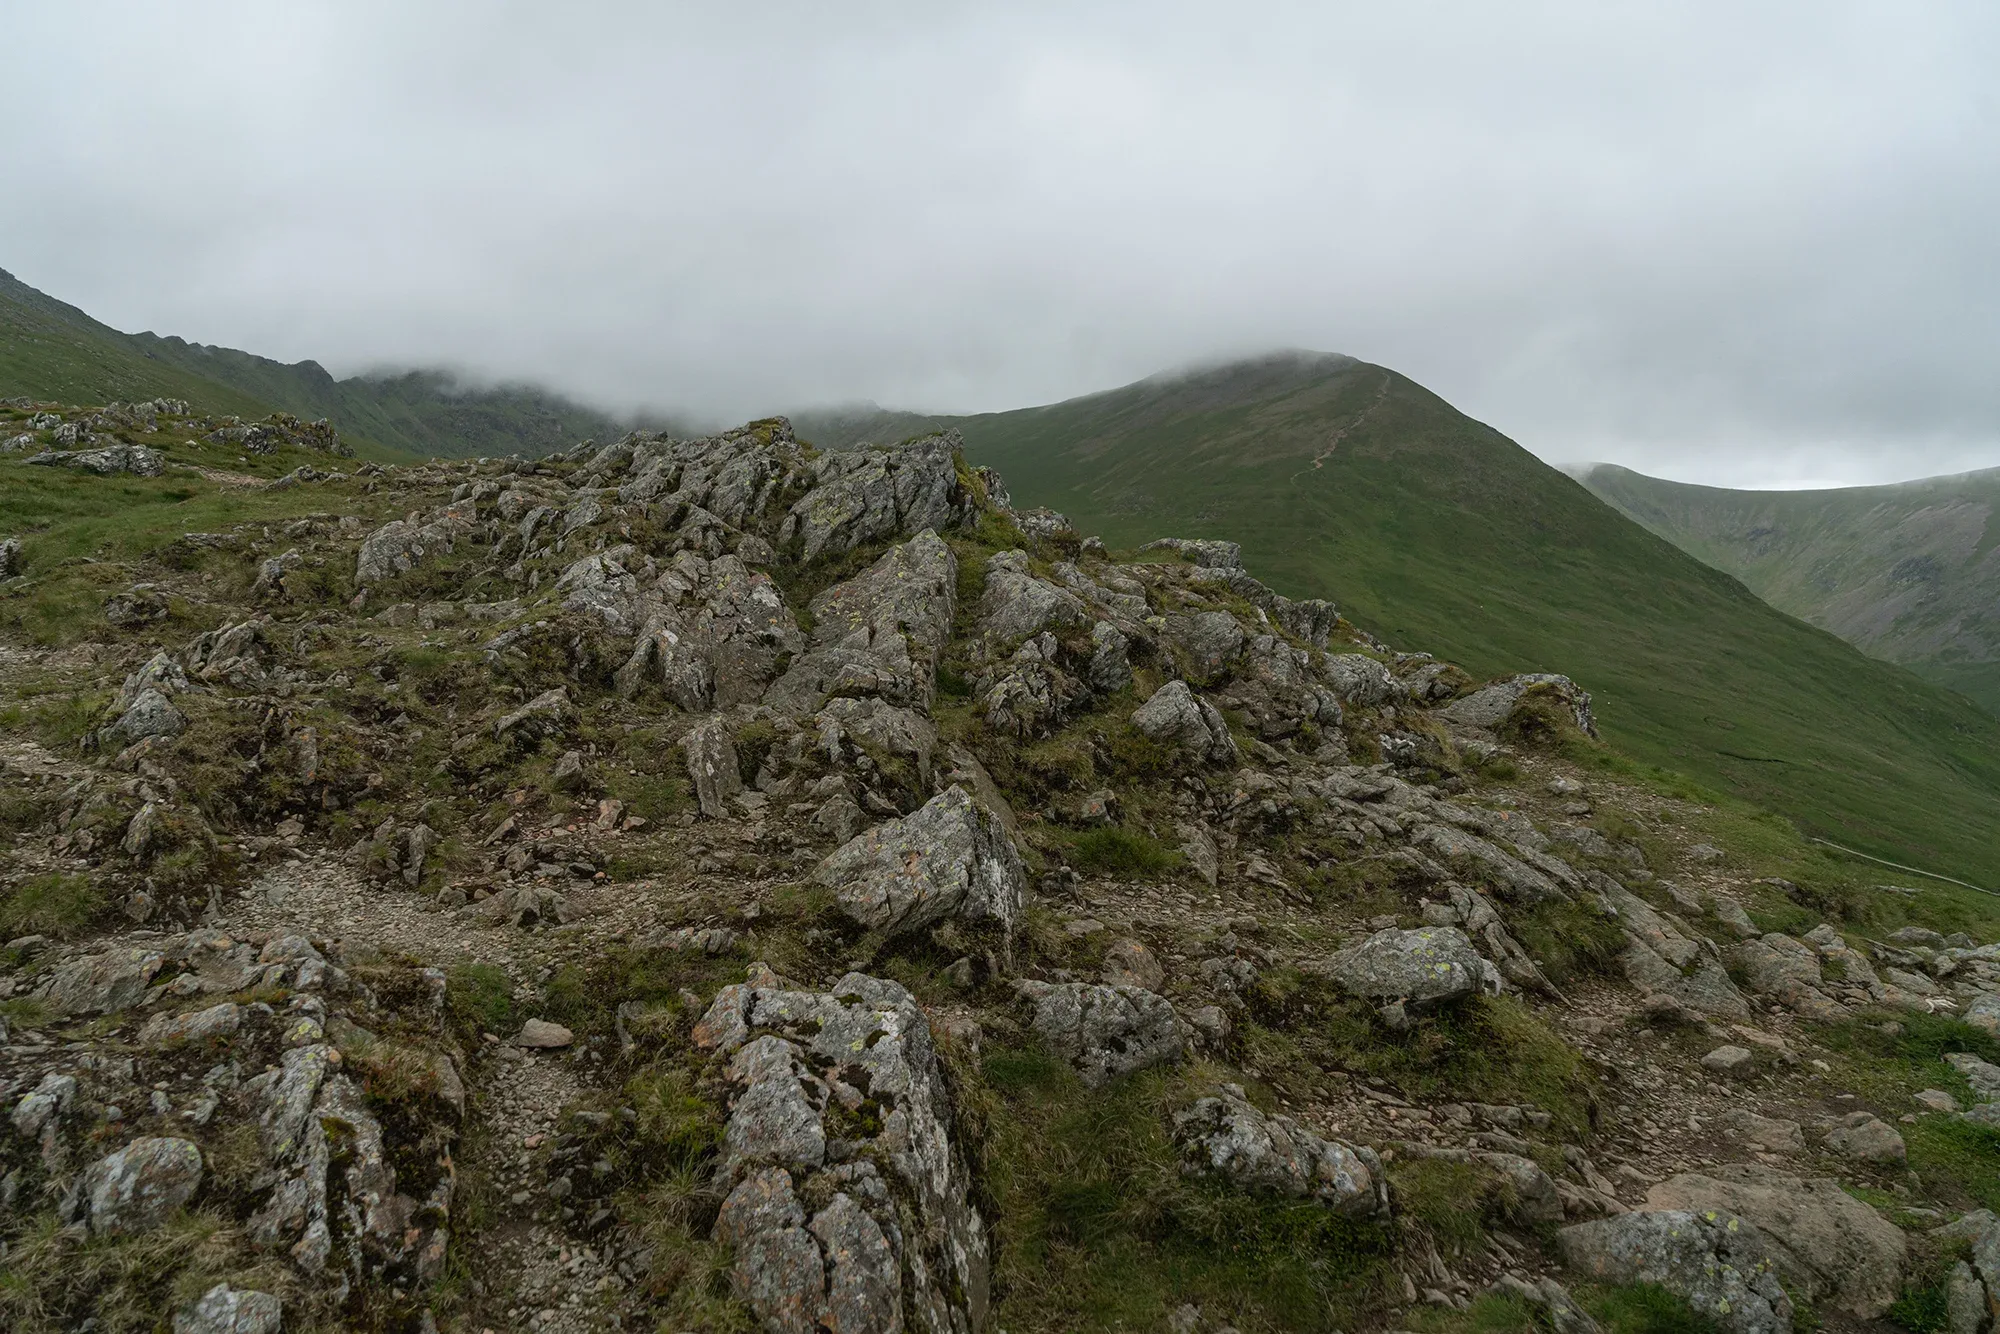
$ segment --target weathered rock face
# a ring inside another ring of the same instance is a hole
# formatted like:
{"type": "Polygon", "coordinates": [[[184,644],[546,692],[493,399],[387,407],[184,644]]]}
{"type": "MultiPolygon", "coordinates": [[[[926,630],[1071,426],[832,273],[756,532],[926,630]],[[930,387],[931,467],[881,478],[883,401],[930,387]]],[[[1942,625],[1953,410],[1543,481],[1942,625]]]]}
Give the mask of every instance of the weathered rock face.
{"type": "Polygon", "coordinates": [[[1314,1200],[1345,1216],[1365,1217],[1388,1212],[1388,1188],[1381,1162],[1372,1150],[1323,1139],[1288,1117],[1266,1115],[1248,1102],[1241,1089],[1230,1085],[1174,1116],[1174,1135],[1190,1172],[1217,1174],[1241,1189],[1267,1192],[1288,1198],[1314,1200]]]}
{"type": "Polygon", "coordinates": [[[204,1164],[198,1146],[184,1139],[167,1137],[139,1138],[92,1165],[84,1180],[91,1231],[99,1236],[141,1233],[158,1227],[191,1199],[201,1184],[204,1164]]]}
{"type": "Polygon", "coordinates": [[[720,1177],[729,1192],[718,1217],[715,1235],[733,1246],[735,1290],[771,1331],[916,1329],[932,1334],[972,1334],[984,1324],[988,1304],[989,1256],[985,1224],[970,1201],[970,1173],[949,1132],[952,1114],[927,1022],[910,995],[897,984],[850,972],[827,993],[792,990],[766,972],[722,991],[693,1031],[696,1045],[728,1059],[727,1076],[734,1089],[720,1177]]]}
{"type": "Polygon", "coordinates": [[[118,718],[102,732],[101,739],[116,745],[130,744],[150,737],[166,737],[178,735],[187,728],[187,718],[161,690],[149,687],[142,690],[118,718]]]}
{"type": "Polygon", "coordinates": [[[1906,1157],[1906,1146],[1901,1134],[1871,1113],[1857,1112],[1842,1118],[1828,1133],[1824,1144],[1829,1151],[1859,1161],[1881,1164],[1902,1163],[1906,1157]]]}
{"type": "Polygon", "coordinates": [[[1831,1179],[1808,1180],[1786,1175],[1758,1165],[1721,1166],[1703,1174],[1682,1174],[1653,1186],[1646,1195],[1648,1208],[1694,1212],[1719,1211],[1746,1219],[1760,1230],[1781,1276],[1795,1294],[1815,1303],[1830,1303],[1860,1318],[1873,1319],[1884,1313],[1899,1294],[1908,1245],[1902,1232],[1831,1179]]]}
{"type": "Polygon", "coordinates": [[[977,630],[995,648],[1008,648],[1045,629],[1068,635],[1093,624],[1093,618],[1077,595],[1031,574],[1026,553],[1017,550],[998,553],[987,560],[985,588],[980,600],[977,630]]]}
{"type": "Polygon", "coordinates": [[[1184,681],[1173,680],[1160,687],[1131,717],[1132,725],[1151,739],[1180,748],[1198,760],[1215,764],[1230,764],[1238,760],[1238,748],[1219,712],[1211,705],[1195,696],[1184,681]]]}
{"type": "Polygon", "coordinates": [[[1205,685],[1215,681],[1223,675],[1241,652],[1245,643],[1245,634],[1233,615],[1223,611],[1207,611],[1186,615],[1166,616],[1162,637],[1181,656],[1191,680],[1205,685]]]}
{"type": "Polygon", "coordinates": [[[1031,1026],[1053,1052],[1072,1064],[1087,1086],[1098,1087],[1124,1075],[1155,1065],[1178,1062],[1185,1052],[1181,1026],[1170,1002],[1156,993],[1136,987],[1024,980],[1016,984],[1019,995],[1033,1006],[1031,1026]]]}
{"type": "Polygon", "coordinates": [[[1322,663],[1321,673],[1343,704],[1356,707],[1372,707],[1395,701],[1403,693],[1384,663],[1363,653],[1329,654],[1322,663]]]}
{"type": "Polygon", "coordinates": [[[139,1003],[164,960],[160,952],[138,948],[124,948],[76,959],[54,970],[42,996],[59,1013],[78,1016],[114,1012],[139,1003]]]}
{"type": "Polygon", "coordinates": [[[1595,735],[1595,724],[1591,709],[1591,696],[1565,676],[1546,674],[1524,674],[1501,682],[1496,682],[1446,705],[1439,712],[1445,719],[1458,724],[1489,729],[1500,726],[1532,692],[1545,695],[1568,712],[1577,727],[1588,734],[1595,735]]]}
{"type": "Polygon", "coordinates": [[[495,738],[514,737],[523,742],[531,742],[563,734],[576,718],[576,710],[565,687],[559,686],[542,693],[516,710],[503,716],[495,724],[495,738]]]}
{"type": "Polygon", "coordinates": [[[1412,930],[1390,929],[1377,932],[1361,944],[1336,953],[1327,959],[1324,971],[1346,991],[1375,1002],[1400,1001],[1415,1009],[1445,1003],[1482,993],[1498,993],[1501,980],[1493,964],[1479,955],[1463,932],[1453,927],[1428,927],[1412,930]]]}
{"type": "Polygon", "coordinates": [[[454,550],[454,545],[472,534],[468,515],[449,507],[438,511],[428,521],[393,520],[365,539],[357,556],[355,579],[358,584],[377,583],[408,572],[454,550]]]}
{"type": "Polygon", "coordinates": [[[743,790],[738,760],[731,731],[725,720],[712,716],[698,724],[684,736],[682,744],[701,813],[711,819],[722,818],[729,813],[728,801],[743,790]]]}
{"type": "Polygon", "coordinates": [[[766,692],[765,703],[800,718],[816,712],[830,697],[870,695],[929,711],[938,658],[949,636],[955,603],[956,561],[950,549],[928,529],[909,542],[891,550],[860,575],[817,596],[808,607],[814,620],[810,646],[766,692]]]}
{"type": "Polygon", "coordinates": [[[835,890],[847,915],[872,930],[911,931],[951,918],[969,921],[994,921],[1009,928],[1019,915],[1026,878],[1019,855],[1001,822],[956,784],[909,816],[885,822],[851,840],[826,859],[814,873],[814,880],[835,890]]]}
{"type": "Polygon", "coordinates": [[[1676,1210],[1630,1212],[1565,1228],[1557,1235],[1564,1259],[1572,1269],[1599,1283],[1656,1283],[1686,1300],[1696,1311],[1734,1334],[1790,1334],[1794,1309],[1779,1280],[1776,1262],[1757,1227],[1730,1213],[1676,1210]]]}
{"type": "Polygon", "coordinates": [[[158,476],[163,473],[166,460],[162,454],[146,446],[125,444],[114,444],[103,448],[75,451],[44,451],[25,460],[30,464],[57,467],[105,476],[124,473],[142,476],[158,476]]]}
{"type": "Polygon", "coordinates": [[[1216,539],[1163,538],[1149,542],[1141,549],[1145,551],[1162,550],[1174,551],[1197,566],[1222,569],[1236,569],[1242,566],[1240,543],[1216,539]]]}
{"type": "Polygon", "coordinates": [[[957,475],[954,456],[964,445],[956,430],[892,448],[831,452],[812,461],[812,489],[791,507],[778,536],[781,547],[800,541],[802,561],[847,551],[870,542],[954,526],[970,511],[972,500],[957,475]]]}
{"type": "Polygon", "coordinates": [[[259,1291],[232,1288],[225,1283],[215,1285],[199,1299],[175,1314],[172,1334],[277,1334],[282,1324],[282,1302],[277,1296],[259,1291]]]}

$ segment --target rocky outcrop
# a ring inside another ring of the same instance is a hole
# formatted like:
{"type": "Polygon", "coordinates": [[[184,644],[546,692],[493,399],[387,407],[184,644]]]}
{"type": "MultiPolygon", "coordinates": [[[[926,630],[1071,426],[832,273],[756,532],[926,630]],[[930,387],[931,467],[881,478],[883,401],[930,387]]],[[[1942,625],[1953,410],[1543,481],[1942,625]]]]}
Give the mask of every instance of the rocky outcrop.
{"type": "Polygon", "coordinates": [[[720,1177],[726,1194],[715,1235],[732,1246],[735,1290],[770,1331],[915,1329],[934,1334],[971,1334],[985,1323],[989,1292],[989,1252],[985,1224],[971,1201],[970,1171],[950,1136],[951,1106],[924,1015],[906,990],[894,983],[851,972],[826,993],[799,990],[760,970],[750,981],[723,989],[693,1031],[696,1045],[724,1060],[732,1097],[720,1177]]]}
{"type": "Polygon", "coordinates": [[[223,1282],[212,1287],[198,1299],[174,1314],[173,1334],[277,1334],[282,1325],[283,1302],[277,1296],[256,1290],[236,1289],[223,1282]]]}
{"type": "Polygon", "coordinates": [[[1596,734],[1590,695],[1565,676],[1549,674],[1524,674],[1494,683],[1451,702],[1438,711],[1441,716],[1451,722],[1466,726],[1491,729],[1501,726],[1527,699],[1544,698],[1563,711],[1579,730],[1591,735],[1596,734]]]}
{"type": "Polygon", "coordinates": [[[957,564],[951,550],[929,530],[891,550],[860,575],[819,595],[808,605],[813,623],[810,646],[768,689],[764,702],[798,718],[815,713],[830,697],[871,695],[927,711],[932,700],[937,662],[950,633],[954,609],[957,564]]]}
{"type": "Polygon", "coordinates": [[[1801,1179],[1758,1165],[1736,1165],[1675,1176],[1650,1188],[1645,1201],[1650,1209],[1687,1211],[1697,1214],[1718,1211],[1745,1219],[1760,1231],[1781,1278],[1794,1294],[1816,1304],[1830,1304],[1863,1320],[1881,1317],[1900,1293],[1907,1248],[1903,1232],[1830,1179],[1801,1179]]]}
{"type": "Polygon", "coordinates": [[[1183,681],[1173,680],[1160,687],[1131,717],[1132,725],[1149,738],[1178,748],[1197,760],[1212,764],[1231,764],[1238,760],[1237,746],[1220,714],[1212,705],[1196,696],[1183,681]]]}
{"type": "Polygon", "coordinates": [[[1388,1212],[1388,1185],[1382,1165],[1373,1150],[1324,1139],[1286,1116],[1265,1114],[1250,1103],[1240,1086],[1228,1085],[1174,1116],[1174,1137],[1183,1154],[1186,1172],[1219,1176],[1239,1189],[1264,1192],[1284,1198],[1313,1200],[1344,1216],[1365,1217],[1388,1212]]]}
{"type": "Polygon", "coordinates": [[[743,790],[738,760],[731,731],[726,722],[718,717],[709,717],[688,731],[681,742],[701,813],[712,820],[729,815],[729,800],[743,790]]]}
{"type": "Polygon", "coordinates": [[[1498,994],[1502,979],[1492,963],[1481,956],[1463,932],[1453,927],[1429,927],[1412,930],[1388,929],[1377,932],[1360,944],[1333,954],[1323,963],[1323,971],[1344,990],[1398,1013],[1386,1016],[1393,1024],[1401,1013],[1421,1011],[1483,993],[1498,994]]]}
{"type": "Polygon", "coordinates": [[[991,921],[1010,929],[1021,911],[1026,876],[1017,851],[1000,820],[976,802],[962,787],[954,785],[909,816],[887,821],[845,843],[814,870],[814,880],[834,890],[846,915],[869,929],[891,932],[911,931],[949,919],[971,922],[991,921]]]}
{"type": "Polygon", "coordinates": [[[162,475],[167,461],[161,453],[146,446],[120,443],[94,449],[69,451],[45,451],[26,459],[27,464],[56,467],[104,476],[123,474],[151,477],[162,475]]]}
{"type": "Polygon", "coordinates": [[[1793,1306],[1780,1281],[1777,1265],[1758,1228],[1735,1215],[1717,1211],[1647,1210],[1626,1213],[1565,1228],[1557,1236],[1562,1255],[1571,1269],[1600,1284],[1655,1283],[1682,1298],[1698,1313],[1732,1334],[1791,1334],[1793,1306]]]}
{"type": "Polygon", "coordinates": [[[378,529],[364,540],[356,558],[355,582],[364,585],[382,582],[415,569],[453,551],[456,544],[467,539],[473,531],[466,515],[447,506],[425,521],[410,519],[394,520],[378,529]]]}
{"type": "Polygon", "coordinates": [[[825,453],[810,464],[811,488],[789,510],[778,537],[781,548],[798,542],[801,560],[807,562],[876,541],[955,526],[972,510],[973,501],[958,476],[956,456],[963,450],[962,437],[954,430],[898,446],[825,453]]]}
{"type": "Polygon", "coordinates": [[[1181,1026],[1171,1004],[1157,993],[1137,987],[1025,980],[1016,984],[1018,995],[1032,1007],[1030,1026],[1053,1053],[1071,1064],[1086,1085],[1095,1088],[1135,1071],[1180,1060],[1185,1046],[1181,1026]]]}
{"type": "Polygon", "coordinates": [[[994,554],[986,563],[984,590],[980,599],[976,629],[989,645],[1007,649],[1046,629],[1062,635],[1073,634],[1093,624],[1093,619],[1081,600],[1071,592],[1031,574],[1026,552],[1015,550],[994,554]]]}
{"type": "Polygon", "coordinates": [[[204,1161],[198,1146],[187,1140],[173,1137],[144,1137],[93,1163],[85,1176],[84,1189],[91,1231],[98,1236],[111,1236],[148,1232],[160,1226],[194,1196],[203,1179],[204,1161]]]}

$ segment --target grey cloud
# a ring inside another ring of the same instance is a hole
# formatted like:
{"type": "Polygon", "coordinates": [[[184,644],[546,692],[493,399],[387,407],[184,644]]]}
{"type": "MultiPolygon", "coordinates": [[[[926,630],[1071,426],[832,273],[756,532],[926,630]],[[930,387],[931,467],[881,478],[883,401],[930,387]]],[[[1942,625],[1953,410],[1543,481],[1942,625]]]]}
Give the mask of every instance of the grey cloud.
{"type": "Polygon", "coordinates": [[[416,362],[540,380],[613,407],[649,405],[739,417],[783,406],[860,399],[957,411],[1017,406],[1104,387],[1190,360],[1290,344],[1344,351],[1400,368],[1550,459],[1607,458],[1675,476],[1735,483],[1878,479],[2000,463],[2000,273],[1992,223],[2000,197],[2000,12],[1985,4],[1056,5],[369,5],[41,5],[8,18],[18,60],[0,91],[0,166],[16,189],[0,230],[0,265],[112,322],[351,369],[416,362]]]}

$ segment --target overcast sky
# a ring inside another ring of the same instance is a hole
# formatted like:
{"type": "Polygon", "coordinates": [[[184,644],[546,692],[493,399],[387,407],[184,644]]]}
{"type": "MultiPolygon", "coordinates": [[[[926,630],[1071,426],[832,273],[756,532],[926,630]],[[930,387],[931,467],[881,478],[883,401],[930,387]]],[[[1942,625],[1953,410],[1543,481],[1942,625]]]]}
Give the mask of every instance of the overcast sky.
{"type": "Polygon", "coordinates": [[[1107,387],[1192,360],[1289,345],[1344,352],[1401,369],[1552,461],[1605,458],[1671,477],[1745,485],[1886,480],[2000,463],[2000,5],[1981,3],[1331,4],[573,3],[0,3],[10,60],[0,87],[0,267],[113,323],[352,370],[421,363],[537,380],[608,407],[652,405],[738,419],[789,406],[865,399],[942,411],[1017,407],[1107,387]]]}

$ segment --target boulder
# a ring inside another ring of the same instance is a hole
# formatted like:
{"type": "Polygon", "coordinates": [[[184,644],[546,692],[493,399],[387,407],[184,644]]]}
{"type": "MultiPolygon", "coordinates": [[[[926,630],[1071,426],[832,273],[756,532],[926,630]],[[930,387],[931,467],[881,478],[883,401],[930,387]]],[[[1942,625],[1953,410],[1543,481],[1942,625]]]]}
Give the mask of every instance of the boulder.
{"type": "Polygon", "coordinates": [[[563,734],[576,719],[576,708],[569,698],[566,687],[558,686],[540,694],[519,709],[505,715],[495,723],[496,740],[513,736],[518,740],[531,743],[547,737],[563,734]]]}
{"type": "Polygon", "coordinates": [[[979,605],[975,630],[994,648],[1009,648],[1046,629],[1062,636],[1080,631],[1094,620],[1078,596],[1030,573],[1026,552],[1014,550],[997,553],[986,562],[986,581],[979,605]]]}
{"type": "Polygon", "coordinates": [[[1969,1053],[1953,1052],[1944,1055],[1943,1060],[1965,1079],[1982,1101],[2000,1100],[2000,1068],[1969,1053]]]}
{"type": "Polygon", "coordinates": [[[1181,1028],[1171,1004],[1159,994],[1137,987],[1025,980],[1016,984],[1018,994],[1033,1007],[1031,1026],[1053,1052],[1071,1064],[1088,1087],[1098,1087],[1124,1075],[1155,1065],[1179,1062],[1185,1050],[1181,1028]]]}
{"type": "Polygon", "coordinates": [[[158,689],[149,687],[141,690],[130,705],[101,735],[104,740],[120,747],[151,737],[172,737],[184,731],[188,725],[185,715],[158,689]]]}
{"type": "Polygon", "coordinates": [[[723,718],[713,716],[703,720],[686,733],[682,741],[687,767],[702,815],[712,819],[723,818],[729,814],[728,800],[743,791],[739,765],[731,729],[723,718]]]}
{"type": "Polygon", "coordinates": [[[973,511],[973,499],[961,483],[956,467],[963,441],[955,429],[894,447],[830,451],[811,461],[812,487],[791,507],[779,530],[779,547],[798,541],[804,563],[894,537],[955,526],[973,511]]]}
{"type": "Polygon", "coordinates": [[[1500,727],[1530,693],[1546,695],[1566,710],[1578,728],[1593,736],[1596,731],[1591,708],[1591,696],[1562,675],[1531,673],[1494,683],[1441,707],[1439,714],[1448,721],[1462,725],[1490,729],[1500,727]]]}
{"type": "Polygon", "coordinates": [[[277,1296],[256,1290],[234,1289],[225,1283],[218,1283],[200,1298],[179,1310],[173,1318],[173,1334],[278,1334],[282,1324],[282,1302],[277,1296]]]}
{"type": "Polygon", "coordinates": [[[447,508],[428,521],[394,520],[378,529],[364,540],[357,554],[355,582],[363,585],[380,582],[404,573],[453,550],[455,543],[471,535],[471,524],[447,508]]]}
{"type": "Polygon", "coordinates": [[[1092,689],[1101,694],[1113,694],[1131,685],[1132,676],[1129,656],[1130,642],[1127,636],[1109,621],[1096,621],[1092,628],[1092,654],[1085,673],[1086,679],[1092,689]]]}
{"type": "Polygon", "coordinates": [[[1826,1136],[1825,1146],[1829,1151],[1859,1161],[1879,1164],[1900,1163],[1906,1159],[1906,1147],[1902,1136],[1892,1127],[1868,1112],[1855,1112],[1840,1119],[1826,1136]]]}
{"type": "Polygon", "coordinates": [[[1770,1118],[1740,1108],[1727,1111],[1719,1119],[1720,1127],[1736,1141],[1754,1149],[1775,1153],[1802,1152],[1805,1147],[1802,1128],[1798,1122],[1779,1118],[1770,1118]]]}
{"type": "Polygon", "coordinates": [[[1753,1065],[1755,1057],[1752,1052],[1740,1046],[1725,1044],[1706,1053],[1699,1061],[1704,1069],[1716,1074],[1734,1074],[1745,1071],[1753,1065]]]}
{"type": "Polygon", "coordinates": [[[1240,544],[1231,541],[1211,539],[1163,538],[1149,542],[1142,547],[1142,551],[1166,550],[1178,553],[1182,558],[1200,567],[1223,569],[1240,569],[1242,565],[1240,544]]]}
{"type": "Polygon", "coordinates": [[[1177,747],[1199,760],[1215,764],[1232,764],[1238,759],[1237,746],[1220,714],[1214,707],[1195,695],[1184,681],[1172,680],[1161,687],[1130,716],[1133,726],[1151,739],[1177,747]]]}
{"type": "Polygon", "coordinates": [[[54,969],[42,997],[62,1015],[80,1016],[114,1012],[139,1003],[164,960],[160,953],[139,947],[118,948],[73,960],[54,969]]]}
{"type": "Polygon", "coordinates": [[[145,446],[120,443],[97,449],[74,451],[45,451],[26,460],[27,464],[57,467],[107,476],[123,473],[149,477],[162,475],[166,465],[165,455],[145,446]]]}
{"type": "Polygon", "coordinates": [[[1496,968],[1476,951],[1463,931],[1449,926],[1406,930],[1393,928],[1376,932],[1360,944],[1334,953],[1326,962],[1324,970],[1345,991],[1376,1003],[1397,1002],[1416,1009],[1440,1005],[1482,993],[1498,994],[1502,983],[1496,968]]]}
{"type": "Polygon", "coordinates": [[[1174,1116],[1174,1138],[1183,1155],[1184,1172],[1217,1175],[1241,1190],[1263,1192],[1290,1199],[1310,1199],[1346,1216],[1367,1217],[1388,1212],[1388,1186],[1381,1162],[1372,1150],[1325,1139],[1286,1116],[1265,1114],[1248,1101],[1241,1088],[1231,1084],[1174,1116]]]}
{"type": "Polygon", "coordinates": [[[568,1047],[574,1040],[574,1034],[565,1026],[549,1021],[538,1019],[530,1019],[525,1021],[514,1041],[516,1046],[534,1049],[557,1049],[568,1047]]]}
{"type": "Polygon", "coordinates": [[[232,1002],[226,1002],[199,1011],[182,1014],[161,1013],[154,1016],[140,1029],[138,1040],[141,1044],[160,1048],[204,1042],[232,1036],[240,1030],[242,1023],[242,1007],[232,1002]]]}
{"type": "Polygon", "coordinates": [[[198,1146],[182,1138],[147,1137],[134,1140],[121,1149],[98,1160],[86,1172],[84,1188],[92,1232],[100,1236],[136,1234],[157,1228],[191,1199],[201,1184],[204,1163],[198,1146]]]}
{"type": "Polygon", "coordinates": [[[928,529],[906,543],[889,551],[860,575],[823,592],[808,605],[813,624],[810,645],[765,692],[764,703],[798,718],[812,715],[832,697],[872,695],[927,711],[933,696],[937,661],[949,637],[954,613],[957,564],[949,547],[928,529]]]}
{"type": "Polygon", "coordinates": [[[1959,1017],[1965,1023],[1995,1037],[2000,1037],[2000,994],[1985,992],[1977,995],[1965,1006],[1959,1017]]]}
{"type": "Polygon", "coordinates": [[[1017,850],[999,819],[972,799],[963,787],[954,785],[908,816],[884,822],[850,840],[821,863],[812,878],[836,892],[844,912],[868,929],[896,932],[913,930],[951,918],[972,922],[992,920],[1010,929],[1021,911],[1026,876],[1017,850]]]}
{"type": "Polygon", "coordinates": [[[1884,1314],[1900,1292],[1907,1247],[1903,1232],[1830,1179],[1800,1179],[1757,1165],[1724,1165],[1700,1174],[1681,1174],[1651,1187],[1645,1201],[1650,1209],[1702,1212],[1717,1211],[1743,1218],[1760,1230],[1781,1277],[1793,1293],[1817,1305],[1830,1304],[1864,1320],[1884,1314]]]}
{"type": "Polygon", "coordinates": [[[1324,659],[1320,668],[1322,677],[1332,688],[1343,704],[1354,707],[1373,707],[1399,699],[1402,691],[1385,664],[1377,659],[1361,654],[1331,654],[1324,659]]]}
{"type": "Polygon", "coordinates": [[[1223,611],[1206,611],[1188,615],[1179,614],[1167,616],[1161,633],[1164,640],[1175,649],[1185,664],[1190,680],[1204,684],[1213,682],[1224,676],[1245,646],[1245,635],[1235,616],[1223,611]]]}
{"type": "Polygon", "coordinates": [[[985,1224],[972,1201],[972,1172],[951,1137],[952,1107],[924,1013],[899,984],[850,972],[825,993],[798,990],[759,966],[749,982],[724,988],[692,1031],[695,1044],[725,1062],[731,1104],[718,1180],[727,1193],[716,1222],[715,1237],[732,1247],[734,1288],[768,1330],[924,1330],[968,1334],[986,1321],[991,1276],[985,1224]]]}
{"type": "Polygon", "coordinates": [[[1591,1281],[1606,1284],[1654,1283],[1683,1298],[1701,1315],[1732,1334],[1790,1334],[1794,1309],[1780,1282],[1776,1264],[1758,1229],[1738,1216],[1720,1211],[1649,1210],[1629,1212],[1564,1228],[1557,1235],[1565,1264],[1591,1281]]]}
{"type": "Polygon", "coordinates": [[[1101,969],[1101,979],[1106,985],[1134,987],[1150,991],[1159,991],[1166,974],[1156,955],[1140,941],[1128,937],[1115,940],[1107,947],[1101,969]]]}

